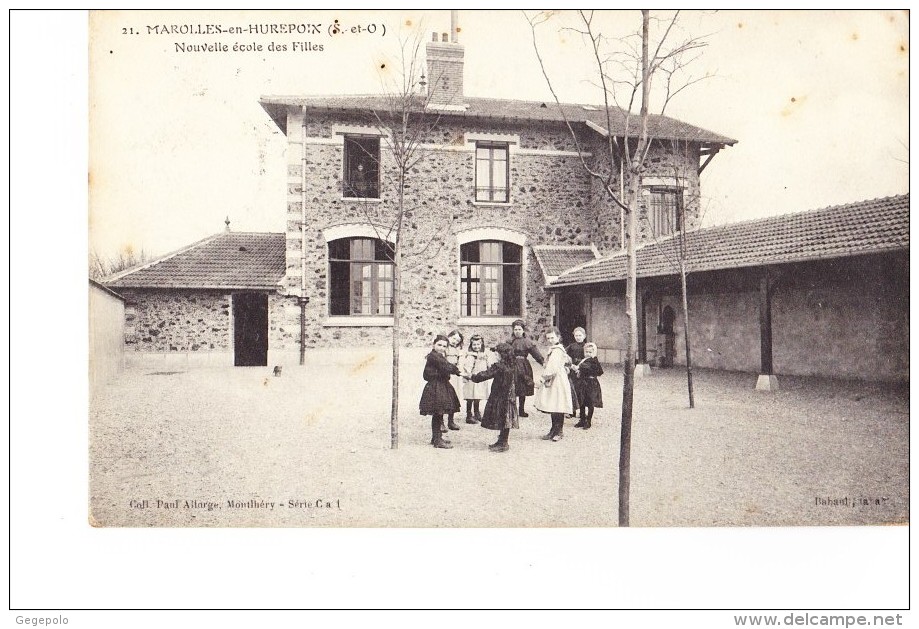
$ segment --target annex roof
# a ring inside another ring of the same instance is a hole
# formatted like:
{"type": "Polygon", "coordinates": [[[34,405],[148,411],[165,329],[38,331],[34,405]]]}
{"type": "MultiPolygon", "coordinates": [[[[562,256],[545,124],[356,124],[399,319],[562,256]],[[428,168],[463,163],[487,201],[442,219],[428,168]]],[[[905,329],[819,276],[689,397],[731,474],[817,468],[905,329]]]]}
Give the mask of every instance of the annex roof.
{"type": "Polygon", "coordinates": [[[276,290],[285,272],[285,235],[281,233],[222,232],[199,241],[185,248],[108,278],[105,283],[109,288],[159,288],[276,290]]]}
{"type": "MultiPolygon", "coordinates": [[[[607,121],[606,112],[602,106],[577,104],[557,104],[551,100],[546,102],[464,97],[462,111],[438,110],[439,115],[447,117],[495,119],[499,120],[569,122],[575,125],[584,125],[589,122],[605,131],[611,127],[616,137],[634,137],[639,133],[638,117],[634,113],[630,116],[624,110],[615,107],[611,111],[611,120],[607,121]]],[[[355,113],[387,110],[391,99],[385,95],[340,95],[336,96],[262,96],[260,103],[281,130],[286,134],[287,107],[305,107],[309,110],[327,112],[355,113]]],[[[651,115],[649,121],[649,135],[655,139],[690,141],[718,145],[734,145],[736,140],[666,116],[651,115]]]]}
{"type": "MultiPolygon", "coordinates": [[[[858,255],[909,250],[909,194],[814,210],[695,230],[686,234],[687,268],[690,272],[706,271],[847,257],[858,255]]],[[[627,255],[621,252],[563,271],[547,288],[553,288],[625,280],[627,255]]],[[[637,251],[637,267],[638,277],[675,275],[679,237],[668,238],[639,247],[637,251]]]]}
{"type": "Polygon", "coordinates": [[[594,246],[566,245],[534,245],[532,249],[538,264],[543,273],[547,283],[550,282],[563,272],[568,269],[599,258],[599,253],[594,246]]]}

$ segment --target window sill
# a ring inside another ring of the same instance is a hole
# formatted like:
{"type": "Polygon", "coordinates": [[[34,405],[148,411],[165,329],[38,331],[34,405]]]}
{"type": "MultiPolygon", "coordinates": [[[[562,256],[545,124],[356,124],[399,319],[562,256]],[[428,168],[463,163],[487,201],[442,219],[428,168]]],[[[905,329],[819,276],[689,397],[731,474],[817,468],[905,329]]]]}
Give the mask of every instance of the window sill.
{"type": "Polygon", "coordinates": [[[393,318],[384,316],[329,316],[323,322],[323,327],[392,327],[393,323],[393,318]]]}
{"type": "Polygon", "coordinates": [[[341,202],[352,202],[379,203],[383,202],[381,198],[358,197],[341,197],[341,202]]]}
{"type": "Polygon", "coordinates": [[[480,201],[472,201],[472,206],[493,207],[509,207],[513,205],[513,202],[502,202],[480,201]]]}
{"type": "Polygon", "coordinates": [[[522,318],[521,316],[500,316],[498,317],[460,317],[457,321],[457,325],[495,326],[510,326],[512,322],[522,318]]]}

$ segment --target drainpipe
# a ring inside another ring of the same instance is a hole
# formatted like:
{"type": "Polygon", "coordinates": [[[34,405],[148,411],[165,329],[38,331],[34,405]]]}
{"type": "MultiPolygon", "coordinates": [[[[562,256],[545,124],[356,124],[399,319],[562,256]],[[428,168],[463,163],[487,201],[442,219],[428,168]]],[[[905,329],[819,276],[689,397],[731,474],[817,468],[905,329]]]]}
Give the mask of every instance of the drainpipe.
{"type": "Polygon", "coordinates": [[[306,243],[306,205],[307,201],[306,188],[307,153],[306,136],[307,129],[306,120],[306,109],[304,104],[301,108],[301,152],[302,156],[301,165],[301,289],[298,301],[300,306],[300,344],[299,363],[302,367],[305,363],[306,315],[306,307],[310,299],[306,294],[306,259],[305,255],[306,243]]]}
{"type": "Polygon", "coordinates": [[[305,337],[306,315],[306,307],[309,302],[309,297],[305,296],[301,296],[297,299],[300,306],[300,346],[299,363],[301,366],[305,364],[305,337]]]}

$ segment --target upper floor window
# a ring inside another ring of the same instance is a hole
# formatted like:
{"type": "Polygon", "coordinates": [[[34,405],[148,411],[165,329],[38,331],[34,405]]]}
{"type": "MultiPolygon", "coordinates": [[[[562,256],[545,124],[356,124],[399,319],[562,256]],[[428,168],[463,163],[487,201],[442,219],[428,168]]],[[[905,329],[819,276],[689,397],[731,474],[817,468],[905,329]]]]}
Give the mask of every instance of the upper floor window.
{"type": "Polygon", "coordinates": [[[475,200],[482,202],[488,202],[505,203],[509,202],[509,158],[508,143],[476,142],[476,151],[475,200]]]}
{"type": "Polygon", "coordinates": [[[683,192],[681,188],[663,187],[652,187],[649,194],[647,215],[651,231],[654,236],[667,236],[683,229],[683,192]]]}
{"type": "Polygon", "coordinates": [[[382,240],[371,238],[343,238],[328,242],[329,259],[330,315],[335,316],[362,315],[381,315],[390,316],[393,312],[393,254],[391,245],[382,240]]]}
{"type": "Polygon", "coordinates": [[[460,245],[461,271],[461,316],[467,317],[486,316],[521,316],[522,290],[522,246],[502,241],[475,241],[460,245]]]}
{"type": "Polygon", "coordinates": [[[343,196],[349,198],[379,198],[380,187],[379,183],[380,137],[352,136],[344,136],[344,157],[343,196]]]}

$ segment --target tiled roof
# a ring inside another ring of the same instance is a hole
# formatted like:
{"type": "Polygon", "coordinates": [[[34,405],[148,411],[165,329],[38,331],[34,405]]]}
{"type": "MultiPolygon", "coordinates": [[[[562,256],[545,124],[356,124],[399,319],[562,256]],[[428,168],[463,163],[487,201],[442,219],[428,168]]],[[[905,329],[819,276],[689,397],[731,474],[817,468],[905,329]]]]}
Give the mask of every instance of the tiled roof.
{"type": "MultiPolygon", "coordinates": [[[[686,237],[688,272],[704,271],[837,258],[864,254],[909,250],[909,194],[708,228],[689,232],[686,237]]],[[[626,253],[617,254],[570,269],[549,284],[551,288],[623,280],[626,276],[626,253]]],[[[638,277],[650,277],[676,274],[678,238],[669,238],[640,247],[637,252],[638,277]]]]}
{"type": "MultiPolygon", "coordinates": [[[[503,99],[473,98],[466,97],[462,100],[466,111],[439,111],[439,115],[454,117],[564,122],[566,118],[571,123],[581,125],[589,121],[605,130],[611,125],[616,136],[625,137],[627,131],[630,138],[638,135],[638,117],[633,114],[630,118],[623,109],[613,108],[612,121],[608,124],[603,106],[572,104],[557,105],[554,101],[526,101],[503,99]]],[[[281,130],[286,133],[286,107],[305,107],[310,110],[349,112],[383,111],[389,108],[389,98],[384,95],[346,95],[342,96],[263,96],[260,102],[281,130]]],[[[659,115],[650,115],[648,131],[652,138],[667,140],[683,140],[714,144],[733,145],[737,140],[674,119],[659,115]]]]}
{"type": "Polygon", "coordinates": [[[566,270],[598,258],[599,254],[595,248],[591,246],[534,245],[532,249],[539,265],[547,282],[552,280],[566,270]]]}
{"type": "Polygon", "coordinates": [[[181,288],[204,289],[275,289],[285,273],[285,235],[281,233],[247,233],[225,232],[215,235],[154,261],[120,273],[107,280],[106,285],[111,288],[181,288]]]}

